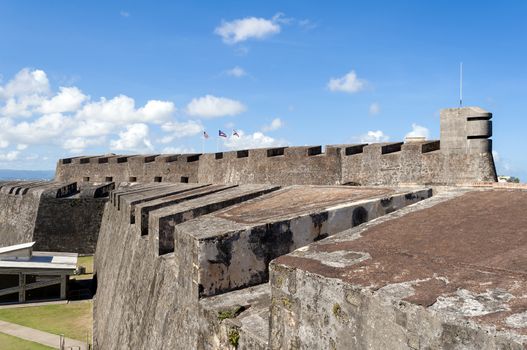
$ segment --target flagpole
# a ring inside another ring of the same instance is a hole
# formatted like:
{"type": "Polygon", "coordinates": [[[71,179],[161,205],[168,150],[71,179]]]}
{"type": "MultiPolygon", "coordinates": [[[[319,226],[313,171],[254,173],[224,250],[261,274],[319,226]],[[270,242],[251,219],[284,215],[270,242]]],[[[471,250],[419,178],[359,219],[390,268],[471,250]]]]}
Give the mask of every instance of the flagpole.
{"type": "Polygon", "coordinates": [[[462,107],[462,101],[463,97],[462,93],[463,85],[463,64],[464,63],[460,62],[460,107],[462,107]]]}
{"type": "Polygon", "coordinates": [[[202,154],[206,153],[205,152],[205,137],[206,136],[202,135],[202,154]]]}

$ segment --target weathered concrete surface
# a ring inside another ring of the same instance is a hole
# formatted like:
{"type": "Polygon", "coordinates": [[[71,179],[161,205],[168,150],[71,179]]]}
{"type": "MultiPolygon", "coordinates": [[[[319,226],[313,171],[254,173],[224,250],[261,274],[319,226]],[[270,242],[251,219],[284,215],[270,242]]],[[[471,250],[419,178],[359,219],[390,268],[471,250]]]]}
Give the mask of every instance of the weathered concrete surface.
{"type": "Polygon", "coordinates": [[[271,314],[271,349],[522,349],[527,347],[527,278],[527,218],[524,214],[527,203],[527,191],[492,190],[465,193],[444,193],[430,199],[298,250],[275,260],[271,268],[272,301],[271,314]]]}
{"type": "MultiPolygon", "coordinates": [[[[182,253],[176,257],[174,253],[159,256],[159,238],[152,226],[159,227],[159,218],[153,214],[170,208],[166,214],[187,213],[181,216],[182,222],[221,209],[225,206],[242,201],[275,189],[275,186],[255,186],[225,187],[223,191],[211,190],[206,196],[183,198],[185,194],[190,196],[190,191],[181,193],[180,202],[174,202],[173,195],[159,200],[157,193],[153,202],[166,200],[170,205],[150,212],[149,221],[158,223],[149,227],[148,234],[142,236],[140,220],[131,225],[129,210],[109,204],[106,208],[96,253],[95,266],[98,283],[97,293],[94,302],[94,342],[97,349],[114,349],[195,348],[197,343],[197,331],[199,324],[198,295],[193,283],[192,247],[176,247],[182,253]],[[221,203],[216,207],[208,204],[221,203]]],[[[149,202],[145,201],[135,206],[136,212],[147,206],[149,202]]],[[[148,197],[147,193],[142,193],[143,200],[148,197]]]]}
{"type": "Polygon", "coordinates": [[[32,241],[36,241],[35,249],[46,251],[61,251],[83,253],[94,253],[107,194],[114,186],[107,184],[78,188],[76,183],[38,182],[23,182],[5,182],[0,185],[0,245],[4,246],[32,241]]]}
{"type": "Polygon", "coordinates": [[[420,190],[413,192],[396,192],[386,189],[353,188],[345,187],[305,187],[295,186],[281,190],[264,197],[194,220],[175,226],[176,247],[180,239],[184,241],[191,240],[196,250],[199,273],[197,281],[200,296],[210,296],[268,281],[268,266],[271,260],[293,250],[341,231],[421,200],[431,196],[430,190],[420,190]]]}
{"type": "Polygon", "coordinates": [[[270,286],[266,283],[255,287],[251,287],[213,297],[200,299],[201,318],[205,321],[200,326],[197,349],[206,349],[268,350],[269,324],[270,286]]]}
{"type": "Polygon", "coordinates": [[[266,340],[253,326],[266,321],[265,293],[260,294],[262,302],[248,290],[235,291],[237,298],[216,300],[218,306],[246,298],[245,303],[254,305],[238,318],[218,323],[213,301],[205,306],[203,296],[216,295],[267,281],[267,264],[271,259],[315,240],[430,196],[430,190],[395,191],[387,189],[364,189],[345,187],[293,187],[280,190],[275,186],[261,185],[246,185],[240,186],[212,185],[160,198],[158,188],[150,187],[142,191],[129,186],[130,196],[122,188],[106,207],[96,252],[95,265],[98,287],[94,303],[94,344],[100,349],[209,348],[221,348],[225,342],[225,333],[233,328],[237,329],[240,336],[239,345],[248,348],[265,348],[266,340]],[[138,214],[149,206],[147,233],[143,234],[141,221],[146,217],[138,214]],[[135,204],[136,220],[131,224],[129,206],[140,198],[142,202],[135,204]],[[168,237],[173,241],[172,251],[163,250],[161,245],[168,237]],[[196,191],[201,191],[201,197],[190,197],[196,191]],[[202,337],[210,325],[209,338],[202,337]],[[226,265],[227,257],[232,260],[226,265]]]}

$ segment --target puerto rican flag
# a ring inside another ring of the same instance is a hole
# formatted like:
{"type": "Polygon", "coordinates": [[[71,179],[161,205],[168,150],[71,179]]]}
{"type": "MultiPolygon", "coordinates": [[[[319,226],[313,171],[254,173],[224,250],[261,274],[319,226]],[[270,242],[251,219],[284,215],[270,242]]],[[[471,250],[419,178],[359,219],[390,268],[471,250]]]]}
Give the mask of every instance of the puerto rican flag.
{"type": "Polygon", "coordinates": [[[219,130],[219,135],[218,133],[219,137],[222,137],[227,138],[227,133],[226,135],[223,131],[219,130]]]}
{"type": "Polygon", "coordinates": [[[238,131],[234,130],[233,131],[232,135],[235,136],[240,137],[240,135],[236,132],[238,131]]]}
{"type": "Polygon", "coordinates": [[[206,139],[210,138],[209,137],[208,133],[205,131],[203,131],[203,137],[206,139]]]}

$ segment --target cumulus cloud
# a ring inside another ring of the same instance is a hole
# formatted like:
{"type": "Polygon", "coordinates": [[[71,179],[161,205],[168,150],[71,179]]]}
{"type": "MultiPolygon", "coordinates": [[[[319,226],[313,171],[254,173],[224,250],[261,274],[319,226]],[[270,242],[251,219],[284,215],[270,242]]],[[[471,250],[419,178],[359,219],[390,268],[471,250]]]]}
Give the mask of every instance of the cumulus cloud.
{"type": "Polygon", "coordinates": [[[20,152],[18,151],[9,151],[11,152],[4,153],[0,153],[0,161],[12,161],[17,160],[20,152]]]}
{"type": "Polygon", "coordinates": [[[429,131],[427,128],[414,123],[412,125],[412,130],[408,133],[407,133],[405,137],[407,138],[410,137],[423,137],[428,140],[430,132],[429,131]]]}
{"type": "Polygon", "coordinates": [[[247,17],[242,19],[238,19],[231,21],[223,21],[221,25],[214,29],[214,33],[220,36],[225,43],[230,44],[234,44],[245,41],[249,39],[262,39],[278,33],[281,31],[281,27],[276,21],[262,18],[252,17],[247,17]]]}
{"type": "Polygon", "coordinates": [[[41,70],[31,70],[28,68],[24,68],[16,74],[14,78],[7,83],[4,87],[0,87],[0,99],[6,99],[31,95],[48,95],[50,88],[49,81],[45,72],[41,70]]]}
{"type": "Polygon", "coordinates": [[[389,136],[384,133],[384,132],[380,130],[376,130],[374,131],[369,131],[365,134],[362,135],[357,138],[356,138],[359,142],[364,143],[374,143],[385,142],[389,141],[389,136]]]}
{"type": "Polygon", "coordinates": [[[92,146],[108,146],[106,136],[118,133],[120,137],[112,145],[121,149],[128,144],[138,145],[129,142],[133,132],[139,130],[136,125],[123,136],[123,130],[134,124],[165,124],[171,122],[177,108],[171,101],[149,100],[142,106],[136,106],[134,99],[122,94],[112,98],[101,97],[97,100],[93,100],[76,86],[60,86],[56,92],[52,91],[47,75],[43,70],[24,68],[4,85],[0,85],[0,148],[6,148],[13,144],[17,144],[16,151],[24,151],[28,145],[55,145],[74,153],[79,153],[92,146]],[[17,121],[22,117],[24,121],[17,121]]]}
{"type": "Polygon", "coordinates": [[[56,95],[50,99],[42,101],[42,103],[38,109],[38,111],[45,114],[54,113],[72,112],[78,110],[82,103],[87,100],[88,97],[81,92],[78,88],[74,87],[60,87],[60,92],[56,95]]]}
{"type": "Polygon", "coordinates": [[[230,76],[232,76],[238,78],[242,77],[247,75],[247,74],[244,69],[238,66],[236,66],[231,69],[227,70],[225,73],[230,76]]]}
{"type": "Polygon", "coordinates": [[[380,110],[380,105],[376,102],[375,102],[371,104],[369,108],[369,114],[373,116],[379,114],[381,109],[380,110]]]}
{"type": "Polygon", "coordinates": [[[102,145],[105,140],[105,137],[92,138],[78,137],[70,138],[66,139],[62,145],[63,148],[74,154],[79,154],[83,152],[87,148],[93,146],[102,145]]]}
{"type": "Polygon", "coordinates": [[[245,111],[246,107],[241,102],[227,98],[209,95],[202,97],[193,99],[187,106],[186,110],[189,115],[204,118],[213,118],[225,116],[231,116],[239,114],[245,111]]]}
{"type": "Polygon", "coordinates": [[[264,125],[266,126],[262,127],[262,131],[266,132],[271,131],[277,130],[283,126],[283,123],[281,119],[280,118],[276,118],[272,120],[272,122],[268,125],[264,125]]]}
{"type": "Polygon", "coordinates": [[[343,76],[338,78],[331,78],[327,85],[328,89],[335,92],[344,92],[352,94],[360,91],[364,89],[366,85],[366,81],[358,78],[356,72],[353,70],[343,76]]]}
{"type": "Polygon", "coordinates": [[[198,121],[191,120],[184,122],[169,122],[162,125],[161,128],[164,131],[169,134],[161,139],[161,143],[169,143],[176,139],[187,137],[194,136],[200,133],[204,130],[203,125],[198,121]]]}
{"type": "Polygon", "coordinates": [[[223,142],[225,146],[230,149],[243,149],[260,148],[271,147],[286,146],[287,142],[284,140],[278,140],[266,135],[261,132],[255,132],[251,134],[247,134],[242,130],[238,130],[239,137],[230,137],[223,142]]]}
{"type": "Polygon", "coordinates": [[[128,125],[125,130],[119,132],[119,139],[110,141],[110,147],[112,150],[125,151],[133,151],[144,152],[153,150],[153,146],[149,138],[149,128],[147,124],[141,123],[135,123],[137,124],[128,125]]]}
{"type": "Polygon", "coordinates": [[[190,147],[191,148],[185,147],[165,147],[162,151],[162,153],[167,154],[191,154],[196,153],[195,149],[190,147]]]}

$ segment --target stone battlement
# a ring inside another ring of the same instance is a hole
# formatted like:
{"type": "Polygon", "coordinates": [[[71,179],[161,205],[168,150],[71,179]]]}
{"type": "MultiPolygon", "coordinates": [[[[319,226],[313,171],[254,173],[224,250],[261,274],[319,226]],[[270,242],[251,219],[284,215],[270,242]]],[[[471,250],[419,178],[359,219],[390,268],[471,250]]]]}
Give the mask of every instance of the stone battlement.
{"type": "Polygon", "coordinates": [[[441,140],[412,140],[406,143],[400,142],[365,144],[343,144],[339,145],[265,148],[201,154],[102,155],[68,158],[59,160],[56,173],[56,181],[101,182],[160,182],[185,183],[264,184],[287,185],[335,185],[340,184],[367,185],[431,184],[438,185],[451,185],[475,182],[496,182],[496,173],[492,153],[492,131],[491,114],[478,107],[467,107],[441,110],[441,140]]]}

